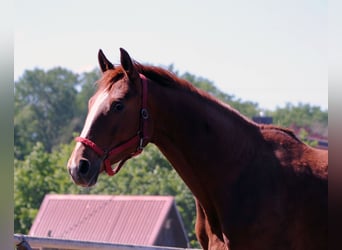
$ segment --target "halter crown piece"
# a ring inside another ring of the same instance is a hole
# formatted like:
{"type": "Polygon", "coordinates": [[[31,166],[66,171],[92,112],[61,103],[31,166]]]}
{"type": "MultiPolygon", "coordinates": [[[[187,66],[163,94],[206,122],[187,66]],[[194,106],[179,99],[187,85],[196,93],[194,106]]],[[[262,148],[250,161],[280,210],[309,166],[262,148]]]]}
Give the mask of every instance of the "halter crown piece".
{"type": "Polygon", "coordinates": [[[125,142],[108,150],[104,150],[97,145],[92,141],[86,138],[80,137],[75,138],[76,141],[82,143],[90,148],[98,155],[103,158],[106,173],[110,176],[112,176],[119,172],[124,163],[129,159],[140,154],[148,143],[149,138],[147,129],[147,125],[149,114],[147,108],[147,90],[148,92],[147,78],[143,75],[139,73],[140,77],[142,86],[141,98],[142,100],[141,104],[139,129],[136,135],[131,138],[125,142]],[[110,160],[109,159],[110,156],[114,156],[119,154],[134,146],[137,144],[136,151],[132,153],[128,156],[121,160],[118,166],[114,169],[112,169],[110,160]]]}

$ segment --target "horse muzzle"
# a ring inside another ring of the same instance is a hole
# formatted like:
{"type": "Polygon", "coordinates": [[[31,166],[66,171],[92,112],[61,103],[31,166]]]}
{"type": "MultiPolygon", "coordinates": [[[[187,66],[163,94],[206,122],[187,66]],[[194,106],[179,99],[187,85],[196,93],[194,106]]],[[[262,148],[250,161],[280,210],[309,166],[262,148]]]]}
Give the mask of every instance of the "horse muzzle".
{"type": "Polygon", "coordinates": [[[91,162],[86,159],[82,159],[77,162],[77,164],[69,165],[68,163],[68,171],[74,183],[81,186],[85,187],[89,187],[95,185],[97,181],[99,174],[99,169],[101,168],[94,166],[100,164],[91,164],[91,162]]]}

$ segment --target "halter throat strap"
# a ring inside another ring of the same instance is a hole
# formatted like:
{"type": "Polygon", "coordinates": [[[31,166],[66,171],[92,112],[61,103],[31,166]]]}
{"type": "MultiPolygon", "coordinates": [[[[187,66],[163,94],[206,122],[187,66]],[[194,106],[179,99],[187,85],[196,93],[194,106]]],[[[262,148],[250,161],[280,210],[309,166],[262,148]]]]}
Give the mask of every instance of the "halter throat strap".
{"type": "Polygon", "coordinates": [[[79,142],[92,149],[99,157],[103,158],[106,173],[110,176],[112,176],[119,172],[124,163],[129,159],[135,156],[140,154],[148,143],[150,138],[148,135],[148,130],[147,126],[149,115],[147,107],[147,98],[148,90],[147,79],[143,74],[139,74],[141,81],[142,86],[141,97],[141,105],[140,116],[139,129],[136,135],[129,139],[125,142],[108,150],[103,149],[97,145],[92,141],[86,138],[82,137],[76,137],[75,140],[79,142]],[[135,151],[121,160],[116,168],[112,170],[111,163],[108,157],[114,156],[120,154],[136,145],[136,151],[135,151]]]}

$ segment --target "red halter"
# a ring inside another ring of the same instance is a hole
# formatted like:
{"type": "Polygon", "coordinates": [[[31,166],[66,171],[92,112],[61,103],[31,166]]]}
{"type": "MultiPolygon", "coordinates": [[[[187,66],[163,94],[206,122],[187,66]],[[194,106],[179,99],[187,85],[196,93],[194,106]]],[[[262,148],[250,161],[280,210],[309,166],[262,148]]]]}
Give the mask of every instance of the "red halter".
{"type": "Polygon", "coordinates": [[[97,145],[92,141],[86,138],[81,137],[77,137],[74,139],[78,142],[80,142],[89,147],[97,154],[101,157],[103,157],[104,162],[105,166],[105,170],[108,175],[111,176],[115,175],[121,168],[126,161],[132,157],[138,155],[142,152],[144,147],[147,145],[149,137],[147,134],[147,123],[149,116],[147,109],[147,79],[144,75],[140,74],[140,77],[142,85],[142,94],[141,99],[142,99],[140,115],[140,122],[139,129],[136,135],[127,141],[109,150],[104,150],[97,145]],[[110,160],[108,158],[111,156],[117,155],[125,151],[135,145],[137,145],[136,151],[132,153],[121,161],[118,166],[114,169],[112,169],[110,160]]]}

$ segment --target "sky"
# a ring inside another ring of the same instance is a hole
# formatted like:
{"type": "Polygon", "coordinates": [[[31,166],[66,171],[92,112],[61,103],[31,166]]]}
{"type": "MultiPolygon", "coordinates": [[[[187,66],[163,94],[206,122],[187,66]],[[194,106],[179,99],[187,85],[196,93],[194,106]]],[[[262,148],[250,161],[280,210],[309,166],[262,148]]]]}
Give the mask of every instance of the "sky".
{"type": "Polygon", "coordinates": [[[244,101],[252,101],[258,103],[261,109],[272,110],[290,104],[307,103],[320,107],[324,110],[328,110],[328,42],[327,38],[328,26],[328,5],[326,0],[248,1],[214,0],[207,1],[197,0],[174,0],[170,1],[152,0],[137,1],[98,0],[94,1],[76,0],[15,0],[14,47],[14,79],[18,80],[25,70],[31,70],[35,68],[49,69],[60,65],[78,73],[89,71],[98,66],[97,53],[100,48],[113,63],[119,63],[119,47],[126,49],[132,58],[140,62],[166,67],[172,64],[179,73],[187,72],[209,79],[222,91],[244,101]]]}

